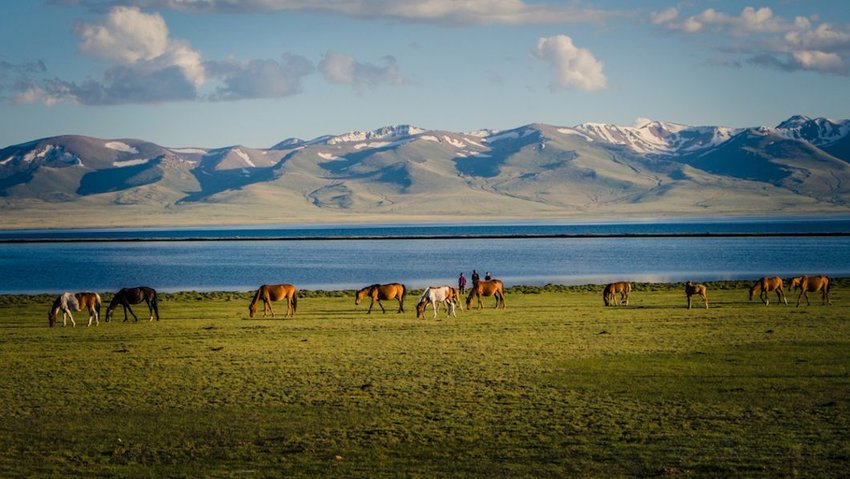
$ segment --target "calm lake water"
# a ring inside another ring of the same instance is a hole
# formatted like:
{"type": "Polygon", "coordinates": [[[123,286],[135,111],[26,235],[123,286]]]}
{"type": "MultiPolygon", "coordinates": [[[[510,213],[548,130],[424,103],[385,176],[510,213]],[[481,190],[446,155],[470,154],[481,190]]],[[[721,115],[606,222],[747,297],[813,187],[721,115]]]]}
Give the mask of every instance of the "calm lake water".
{"type": "Polygon", "coordinates": [[[778,221],[695,223],[579,225],[454,225],[287,228],[283,227],[158,230],[151,229],[3,232],[0,238],[93,238],[101,241],[16,243],[0,243],[0,293],[34,293],[90,290],[111,292],[125,286],[148,285],[163,291],[193,290],[204,291],[221,290],[248,291],[263,283],[291,282],[303,289],[352,289],[378,282],[400,281],[413,288],[436,284],[454,284],[459,273],[476,269],[483,275],[488,270],[508,285],[557,283],[564,284],[604,283],[616,280],[659,282],[692,280],[751,279],[766,275],[828,274],[835,277],[850,276],[850,236],[758,237],[479,238],[475,235],[584,234],[781,233],[848,233],[850,220],[778,221]],[[226,241],[107,241],[128,238],[230,238],[226,241]],[[465,236],[457,239],[391,239],[395,236],[430,236],[446,234],[465,236]],[[327,236],[336,238],[357,236],[384,237],[389,239],[297,239],[327,236]],[[262,240],[269,236],[288,239],[262,240]]]}

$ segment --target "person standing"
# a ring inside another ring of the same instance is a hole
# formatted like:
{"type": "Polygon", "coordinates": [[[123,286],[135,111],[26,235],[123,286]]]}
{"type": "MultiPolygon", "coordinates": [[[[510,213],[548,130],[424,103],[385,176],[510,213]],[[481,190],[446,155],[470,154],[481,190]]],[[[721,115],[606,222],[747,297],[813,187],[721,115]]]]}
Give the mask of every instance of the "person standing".
{"type": "Polygon", "coordinates": [[[471,275],[472,285],[475,286],[478,282],[480,278],[479,275],[476,270],[473,270],[471,275]]]}
{"type": "Polygon", "coordinates": [[[464,276],[463,272],[461,272],[458,279],[458,289],[460,293],[460,294],[464,294],[465,292],[467,281],[466,277],[464,276]]]}
{"type": "Polygon", "coordinates": [[[485,273],[485,280],[488,281],[492,279],[491,273],[489,271],[485,273]]]}

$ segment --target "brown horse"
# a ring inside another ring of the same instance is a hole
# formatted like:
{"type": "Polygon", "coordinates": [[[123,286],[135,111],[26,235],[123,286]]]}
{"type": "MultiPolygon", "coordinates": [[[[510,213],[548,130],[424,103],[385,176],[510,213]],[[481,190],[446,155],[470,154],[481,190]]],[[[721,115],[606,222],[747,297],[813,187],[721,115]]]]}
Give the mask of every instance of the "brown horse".
{"type": "Polygon", "coordinates": [[[144,301],[148,305],[150,314],[149,321],[154,320],[154,314],[158,322],[159,320],[157,294],[154,289],[147,287],[136,287],[134,288],[123,288],[114,295],[106,310],[106,322],[111,321],[114,310],[118,305],[122,305],[124,310],[124,321],[128,321],[127,312],[129,310],[135,321],[139,320],[129,305],[138,304],[144,301]]]}
{"type": "Polygon", "coordinates": [[[293,317],[297,307],[297,288],[291,284],[278,284],[272,285],[264,284],[259,287],[249,306],[249,317],[253,318],[257,311],[258,303],[261,299],[264,303],[263,317],[266,317],[267,311],[270,312],[272,317],[276,317],[272,307],[272,302],[283,300],[287,300],[287,310],[285,316],[293,317]]]}
{"type": "Polygon", "coordinates": [[[90,327],[94,318],[95,325],[99,325],[99,320],[101,304],[101,299],[99,294],[91,292],[70,293],[66,292],[59,296],[54,302],[48,315],[49,326],[53,327],[57,319],[57,315],[61,310],[63,319],[63,326],[67,325],[67,319],[70,318],[73,326],[77,326],[71,313],[77,311],[88,310],[90,315],[88,325],[90,327]]]}
{"type": "Polygon", "coordinates": [[[611,283],[606,286],[603,291],[603,300],[605,306],[609,306],[616,305],[615,298],[617,294],[620,294],[620,304],[628,305],[629,295],[631,291],[631,284],[628,282],[614,282],[616,283],[611,283]]]}
{"type": "Polygon", "coordinates": [[[749,289],[749,300],[752,300],[756,292],[759,292],[759,296],[761,300],[765,305],[769,305],[769,297],[768,293],[772,291],[776,292],[779,301],[783,301],[787,306],[787,298],[785,295],[783,288],[783,280],[779,277],[762,277],[749,289]]]}
{"type": "Polygon", "coordinates": [[[808,305],[810,305],[808,295],[809,291],[813,293],[821,290],[822,296],[822,304],[831,304],[829,296],[829,278],[826,276],[803,276],[791,278],[789,288],[793,291],[796,287],[801,289],[800,295],[798,295],[796,306],[799,308],[801,297],[805,297],[808,305]]]}
{"type": "Polygon", "coordinates": [[[355,305],[359,305],[360,301],[367,297],[371,298],[371,302],[367,314],[370,314],[373,306],[376,301],[381,308],[383,313],[387,312],[380,301],[387,300],[397,299],[399,304],[398,313],[404,312],[403,305],[406,292],[406,287],[400,283],[389,283],[387,284],[374,284],[356,291],[355,296],[355,305]]]}
{"type": "Polygon", "coordinates": [[[695,295],[699,295],[703,299],[705,304],[705,308],[708,309],[707,289],[704,284],[695,284],[689,281],[685,285],[685,293],[687,297],[688,309],[691,309],[692,305],[691,297],[695,295]]]}
{"type": "Polygon", "coordinates": [[[496,300],[496,308],[506,308],[503,281],[496,279],[490,280],[480,280],[474,283],[467,298],[466,303],[467,311],[471,308],[472,301],[473,297],[477,297],[478,305],[479,310],[483,308],[483,304],[481,298],[483,296],[495,296],[496,300]]]}

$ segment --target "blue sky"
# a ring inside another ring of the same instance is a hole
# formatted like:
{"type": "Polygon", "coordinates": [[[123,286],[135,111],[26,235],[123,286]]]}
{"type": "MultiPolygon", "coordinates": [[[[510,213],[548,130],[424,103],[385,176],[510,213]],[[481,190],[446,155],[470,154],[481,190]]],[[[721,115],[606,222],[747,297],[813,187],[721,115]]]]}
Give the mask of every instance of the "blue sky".
{"type": "Polygon", "coordinates": [[[53,0],[47,1],[11,0],[0,7],[0,147],[58,134],[80,134],[104,138],[139,138],[174,147],[243,145],[266,148],[288,137],[308,137],[406,123],[429,129],[468,131],[484,128],[501,129],[537,122],[568,126],[588,121],[631,125],[640,117],[694,125],[715,124],[736,127],[776,124],[794,114],[840,118],[850,118],[850,11],[843,2],[790,0],[758,3],[706,0],[636,2],[622,1],[488,0],[53,0]]]}

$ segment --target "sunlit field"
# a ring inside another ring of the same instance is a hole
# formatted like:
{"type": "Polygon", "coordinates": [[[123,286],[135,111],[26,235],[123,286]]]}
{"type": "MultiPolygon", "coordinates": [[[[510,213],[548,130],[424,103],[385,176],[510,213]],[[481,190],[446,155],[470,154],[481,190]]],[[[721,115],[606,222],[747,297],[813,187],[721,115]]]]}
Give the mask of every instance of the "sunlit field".
{"type": "MultiPolygon", "coordinates": [[[[416,295],[409,293],[402,314],[390,300],[366,316],[367,303],[355,308],[351,292],[302,292],[294,319],[281,317],[286,305],[275,304],[278,317],[248,319],[249,293],[185,293],[160,295],[161,321],[124,322],[120,307],[114,321],[86,328],[87,313],[76,313],[77,327],[48,327],[49,296],[0,296],[0,469],[4,476],[162,476],[210,477],[299,476],[382,477],[761,476],[846,477],[850,461],[850,280],[832,281],[832,305],[822,306],[819,294],[811,295],[811,306],[782,305],[772,295],[769,307],[747,299],[747,282],[708,283],[710,307],[687,310],[682,285],[637,284],[629,306],[603,307],[600,286],[508,289],[506,310],[495,310],[489,297],[484,311],[459,311],[457,316],[415,320],[416,295]]],[[[133,309],[146,320],[148,310],[143,304],[133,309]]]]}

